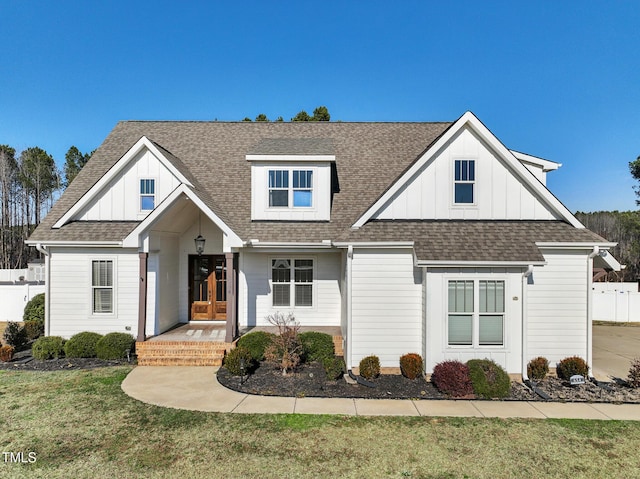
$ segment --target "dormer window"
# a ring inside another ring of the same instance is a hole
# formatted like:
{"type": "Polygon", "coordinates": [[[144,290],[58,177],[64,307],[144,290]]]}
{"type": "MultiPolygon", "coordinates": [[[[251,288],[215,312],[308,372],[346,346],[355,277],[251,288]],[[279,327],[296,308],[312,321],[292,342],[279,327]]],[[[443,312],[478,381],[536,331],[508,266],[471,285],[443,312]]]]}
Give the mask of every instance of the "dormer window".
{"type": "Polygon", "coordinates": [[[155,207],[155,179],[140,179],[140,211],[152,211],[155,207]]]}
{"type": "Polygon", "coordinates": [[[454,165],[454,204],[474,204],[475,200],[475,160],[455,160],[454,165]]]}
{"type": "Polygon", "coordinates": [[[300,170],[296,169],[286,170],[277,169],[279,170],[269,170],[268,175],[269,199],[269,207],[287,208],[291,205],[295,208],[313,207],[313,170],[300,170]],[[292,182],[288,181],[291,175],[292,182]]]}

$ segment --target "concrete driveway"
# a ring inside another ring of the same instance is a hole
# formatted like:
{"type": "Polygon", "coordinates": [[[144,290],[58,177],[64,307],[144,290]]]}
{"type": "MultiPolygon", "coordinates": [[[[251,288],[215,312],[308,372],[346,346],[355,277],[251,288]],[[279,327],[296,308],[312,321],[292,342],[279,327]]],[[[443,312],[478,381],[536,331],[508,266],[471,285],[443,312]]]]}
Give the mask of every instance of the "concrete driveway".
{"type": "Polygon", "coordinates": [[[613,326],[593,325],[593,373],[596,378],[602,380],[607,380],[613,377],[621,378],[625,379],[628,375],[631,360],[640,356],[640,326],[624,326],[620,325],[613,326]]]}

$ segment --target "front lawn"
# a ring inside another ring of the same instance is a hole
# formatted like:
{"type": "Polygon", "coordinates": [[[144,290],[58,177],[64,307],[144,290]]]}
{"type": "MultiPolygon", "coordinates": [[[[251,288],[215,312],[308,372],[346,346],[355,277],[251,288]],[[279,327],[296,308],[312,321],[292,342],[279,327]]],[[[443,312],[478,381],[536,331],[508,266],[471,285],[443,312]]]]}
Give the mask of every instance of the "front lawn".
{"type": "Polygon", "coordinates": [[[51,372],[0,371],[0,432],[1,436],[0,477],[92,478],[97,477],[191,478],[404,477],[428,478],[599,477],[617,478],[640,477],[637,452],[640,447],[640,423],[615,421],[468,419],[438,418],[371,418],[330,416],[218,414],[174,410],[143,404],[125,395],[119,386],[131,367],[121,366],[100,369],[51,372]],[[10,454],[26,463],[12,463],[10,454]]]}

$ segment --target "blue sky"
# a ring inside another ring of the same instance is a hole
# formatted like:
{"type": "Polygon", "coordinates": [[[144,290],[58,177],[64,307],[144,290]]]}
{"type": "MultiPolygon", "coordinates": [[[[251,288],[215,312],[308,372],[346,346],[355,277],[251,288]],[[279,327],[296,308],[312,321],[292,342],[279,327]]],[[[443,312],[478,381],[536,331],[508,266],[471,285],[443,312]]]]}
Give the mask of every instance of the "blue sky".
{"type": "Polygon", "coordinates": [[[285,2],[45,1],[1,0],[0,142],[21,150],[34,145],[46,149],[61,166],[71,144],[86,152],[95,149],[119,120],[239,120],[262,113],[273,119],[281,114],[287,121],[303,108],[310,113],[316,106],[326,105],[335,121],[454,121],[467,110],[473,111],[507,147],[562,163],[564,167],[548,176],[548,187],[573,211],[637,209],[627,164],[640,155],[640,5],[637,1],[591,2],[469,2],[307,1],[285,2]]]}

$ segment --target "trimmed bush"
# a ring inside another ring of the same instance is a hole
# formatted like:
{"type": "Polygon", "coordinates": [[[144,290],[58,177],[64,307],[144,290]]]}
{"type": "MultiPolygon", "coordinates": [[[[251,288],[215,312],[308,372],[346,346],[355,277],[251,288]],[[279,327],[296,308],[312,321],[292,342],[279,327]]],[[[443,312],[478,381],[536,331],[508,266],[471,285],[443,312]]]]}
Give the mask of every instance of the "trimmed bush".
{"type": "Polygon", "coordinates": [[[255,331],[242,336],[237,343],[237,347],[241,347],[246,349],[250,352],[253,359],[257,362],[263,361],[265,350],[272,342],[275,336],[274,334],[262,331],[255,331]]]}
{"type": "Polygon", "coordinates": [[[560,379],[569,380],[571,376],[576,375],[580,375],[586,378],[588,375],[588,367],[586,362],[581,358],[577,356],[571,356],[573,357],[568,357],[560,361],[557,365],[556,371],[558,376],[560,379]]]}
{"type": "Polygon", "coordinates": [[[34,340],[43,335],[44,333],[44,323],[34,320],[28,320],[24,322],[24,327],[28,340],[34,340]]]}
{"type": "Polygon", "coordinates": [[[472,395],[473,389],[469,372],[469,368],[462,362],[454,360],[449,360],[437,364],[434,368],[431,378],[431,380],[438,390],[447,395],[453,397],[462,397],[472,395]]]}
{"type": "Polygon", "coordinates": [[[41,293],[34,296],[25,306],[23,314],[23,321],[36,321],[40,323],[44,326],[45,314],[45,294],[41,293]]]}
{"type": "Polygon", "coordinates": [[[224,361],[224,365],[231,375],[238,376],[245,375],[252,371],[255,364],[255,361],[250,351],[244,347],[238,346],[226,354],[224,361]],[[244,366],[244,369],[240,366],[244,366]]]}
{"type": "Polygon", "coordinates": [[[8,345],[13,346],[16,350],[20,350],[28,341],[27,336],[27,332],[23,326],[16,322],[8,322],[3,336],[5,341],[8,345]]]}
{"type": "Polygon", "coordinates": [[[422,358],[419,354],[415,353],[410,353],[403,355],[400,359],[400,368],[403,375],[409,379],[413,380],[419,377],[423,374],[423,362],[422,358]]]}
{"type": "Polygon", "coordinates": [[[335,349],[332,336],[328,334],[314,331],[299,333],[299,340],[301,341],[303,348],[303,355],[306,362],[322,361],[335,356],[335,349]]]}
{"type": "Polygon", "coordinates": [[[374,355],[363,358],[359,364],[359,373],[363,378],[368,379],[374,379],[380,375],[380,362],[378,357],[374,355]]]}
{"type": "Polygon", "coordinates": [[[549,372],[549,364],[548,360],[544,357],[538,357],[533,359],[528,363],[527,368],[527,373],[528,377],[532,380],[539,381],[543,380],[549,372]]]}
{"type": "Polygon", "coordinates": [[[627,382],[628,382],[629,386],[636,388],[640,387],[640,358],[636,358],[632,360],[631,365],[629,371],[627,382]]]}
{"type": "Polygon", "coordinates": [[[485,398],[503,398],[509,396],[510,392],[511,382],[507,372],[499,365],[493,361],[488,359],[470,360],[467,364],[474,392],[477,396],[485,398]]]}
{"type": "Polygon", "coordinates": [[[322,359],[322,362],[325,372],[327,379],[331,380],[335,380],[341,378],[345,372],[346,368],[343,359],[334,355],[334,356],[322,359]]]}
{"type": "Polygon", "coordinates": [[[112,332],[100,338],[96,345],[96,356],[100,359],[110,360],[111,359],[122,359],[127,358],[127,350],[133,351],[135,341],[132,335],[126,333],[112,332]]]}
{"type": "Polygon", "coordinates": [[[57,359],[63,356],[64,344],[65,340],[59,336],[45,336],[37,339],[32,346],[32,356],[36,359],[42,360],[57,359]]]}
{"type": "Polygon", "coordinates": [[[13,357],[13,356],[15,349],[14,347],[9,345],[5,345],[5,346],[0,347],[0,361],[5,362],[10,362],[13,357]]]}
{"type": "Polygon", "coordinates": [[[76,334],[65,343],[64,347],[65,357],[84,358],[95,358],[97,354],[96,351],[96,347],[98,342],[103,336],[100,334],[93,332],[82,332],[76,334]]]}

